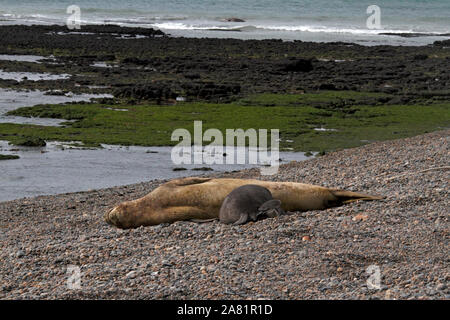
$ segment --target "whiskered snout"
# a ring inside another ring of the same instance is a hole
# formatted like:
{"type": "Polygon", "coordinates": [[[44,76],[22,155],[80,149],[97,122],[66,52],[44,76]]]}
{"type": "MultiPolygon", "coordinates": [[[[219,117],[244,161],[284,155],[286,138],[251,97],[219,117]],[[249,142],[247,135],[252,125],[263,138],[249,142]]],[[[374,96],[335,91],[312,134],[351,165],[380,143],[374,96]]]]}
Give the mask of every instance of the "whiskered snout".
{"type": "Polygon", "coordinates": [[[119,219],[120,213],[122,211],[120,208],[120,206],[117,206],[113,208],[105,213],[104,218],[105,222],[106,222],[110,225],[116,226],[117,227],[122,228],[122,226],[119,219]]]}

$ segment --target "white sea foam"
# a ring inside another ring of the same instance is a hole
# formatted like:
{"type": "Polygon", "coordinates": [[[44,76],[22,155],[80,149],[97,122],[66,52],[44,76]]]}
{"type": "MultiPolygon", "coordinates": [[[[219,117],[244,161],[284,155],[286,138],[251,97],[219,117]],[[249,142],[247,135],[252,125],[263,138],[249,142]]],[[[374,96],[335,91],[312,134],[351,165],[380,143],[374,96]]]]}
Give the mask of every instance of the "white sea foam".
{"type": "MultiPolygon", "coordinates": [[[[402,33],[406,34],[411,33],[421,33],[410,29],[375,29],[342,27],[330,27],[306,25],[265,25],[259,24],[255,25],[249,24],[243,24],[239,25],[230,23],[225,25],[221,24],[202,24],[174,22],[163,22],[159,23],[153,23],[152,26],[159,29],[166,30],[202,30],[235,31],[247,31],[249,32],[257,30],[283,31],[288,32],[300,32],[323,33],[343,33],[359,35],[379,35],[385,33],[394,33],[398,34],[402,33]]],[[[427,32],[423,34],[439,34],[439,32],[427,32]]]]}

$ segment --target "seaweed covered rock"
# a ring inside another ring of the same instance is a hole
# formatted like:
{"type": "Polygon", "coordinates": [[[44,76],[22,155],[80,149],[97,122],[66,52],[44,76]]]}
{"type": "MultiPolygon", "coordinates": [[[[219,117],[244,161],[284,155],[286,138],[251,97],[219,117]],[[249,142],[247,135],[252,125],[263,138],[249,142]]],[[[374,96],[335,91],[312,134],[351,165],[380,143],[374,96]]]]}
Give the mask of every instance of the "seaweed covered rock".
{"type": "Polygon", "coordinates": [[[38,137],[23,137],[13,142],[13,144],[18,146],[35,147],[42,147],[46,146],[46,141],[38,137]]]}
{"type": "Polygon", "coordinates": [[[0,161],[3,160],[8,160],[19,159],[20,157],[16,155],[6,155],[0,154],[0,161]]]}

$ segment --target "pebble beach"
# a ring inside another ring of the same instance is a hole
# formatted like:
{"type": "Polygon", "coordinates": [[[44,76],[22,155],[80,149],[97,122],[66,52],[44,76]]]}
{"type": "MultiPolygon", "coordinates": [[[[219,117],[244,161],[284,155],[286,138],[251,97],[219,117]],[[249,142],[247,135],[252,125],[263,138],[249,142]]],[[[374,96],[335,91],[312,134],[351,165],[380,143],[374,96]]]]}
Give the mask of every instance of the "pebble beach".
{"type": "Polygon", "coordinates": [[[138,184],[85,192],[30,198],[0,203],[0,299],[449,299],[449,183],[450,130],[444,130],[415,137],[374,143],[365,146],[334,152],[310,160],[283,165],[276,176],[261,176],[258,169],[208,175],[216,177],[253,178],[308,183],[385,196],[383,201],[360,202],[321,211],[297,212],[292,215],[237,226],[223,225],[218,222],[204,223],[180,222],[130,230],[117,229],[103,222],[103,214],[118,203],[143,196],[164,182],[159,180],[138,184]],[[81,275],[78,287],[69,286],[73,269],[79,268],[81,275]]]}

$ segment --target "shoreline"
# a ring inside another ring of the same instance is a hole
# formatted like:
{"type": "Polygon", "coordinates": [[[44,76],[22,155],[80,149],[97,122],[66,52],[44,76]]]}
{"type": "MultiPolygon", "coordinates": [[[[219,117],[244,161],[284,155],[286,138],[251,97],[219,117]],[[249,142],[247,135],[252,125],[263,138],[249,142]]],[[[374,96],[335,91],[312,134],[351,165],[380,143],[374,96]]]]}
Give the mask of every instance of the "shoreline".
{"type": "MultiPolygon", "coordinates": [[[[450,129],[415,137],[375,143],[360,147],[334,152],[318,158],[282,166],[278,175],[269,179],[279,181],[289,180],[388,196],[384,201],[363,202],[321,211],[311,211],[239,226],[228,226],[217,223],[201,224],[186,222],[127,230],[115,229],[105,223],[102,218],[107,209],[122,201],[142,197],[163,181],[155,181],[113,188],[54,196],[45,196],[0,203],[0,226],[3,232],[1,238],[5,245],[0,252],[0,257],[4,264],[1,273],[0,299],[49,299],[241,299],[250,298],[285,299],[449,299],[446,241],[448,234],[448,162],[450,129]],[[66,286],[66,265],[80,265],[83,274],[81,290],[68,290],[66,286]],[[382,273],[381,290],[372,290],[366,286],[366,267],[378,264],[382,273]],[[244,271],[247,280],[241,281],[244,271]]],[[[216,177],[259,178],[258,170],[252,169],[230,174],[207,175],[216,177]]]]}
{"type": "MultiPolygon", "coordinates": [[[[246,26],[233,26],[229,29],[174,29],[138,26],[134,25],[123,25],[115,23],[81,24],[81,29],[72,30],[67,28],[66,23],[50,23],[48,24],[20,23],[18,24],[0,24],[0,27],[32,27],[34,26],[52,28],[63,28],[67,32],[61,31],[61,34],[69,35],[73,34],[88,35],[93,32],[92,28],[112,27],[117,28],[117,27],[130,30],[141,30],[141,32],[136,32],[126,33],[122,35],[126,39],[141,39],[146,38],[149,30],[154,30],[156,36],[164,36],[173,38],[196,39],[208,38],[211,39],[230,39],[244,41],[253,41],[276,40],[287,42],[307,42],[323,44],[332,43],[357,44],[363,46],[398,46],[425,47],[431,45],[435,42],[447,41],[450,40],[450,33],[442,32],[406,32],[380,29],[376,29],[374,35],[390,37],[388,39],[373,41],[366,39],[351,38],[351,36],[357,36],[357,34],[342,32],[330,33],[328,34],[324,31],[310,31],[310,36],[325,33],[330,39],[314,39],[314,37],[307,37],[303,40],[295,37],[283,36],[279,34],[275,33],[271,35],[256,34],[252,37],[251,33],[241,37],[234,37],[229,35],[239,34],[243,34],[242,29],[246,29],[246,26]],[[403,42],[399,40],[412,39],[417,38],[424,38],[430,40],[427,42],[403,42]],[[204,31],[196,34],[188,31],[204,31]],[[88,31],[82,30],[87,27],[88,31]],[[345,38],[346,35],[350,37],[345,38]]],[[[287,31],[286,29],[285,34],[294,34],[300,31],[287,31]]]]}

